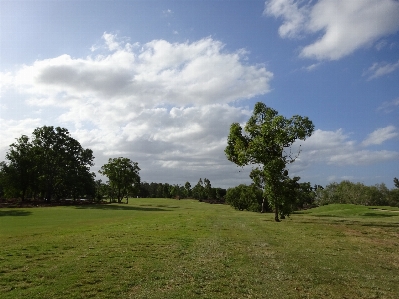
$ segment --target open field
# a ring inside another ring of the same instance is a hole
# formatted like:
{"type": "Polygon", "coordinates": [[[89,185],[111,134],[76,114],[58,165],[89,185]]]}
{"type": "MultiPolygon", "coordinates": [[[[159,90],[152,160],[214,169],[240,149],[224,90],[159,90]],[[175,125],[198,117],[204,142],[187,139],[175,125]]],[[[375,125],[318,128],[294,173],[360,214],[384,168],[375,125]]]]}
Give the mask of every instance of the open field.
{"type": "Polygon", "coordinates": [[[279,223],[273,222],[273,215],[236,211],[226,205],[211,205],[192,200],[150,199],[131,199],[128,204],[12,209],[0,209],[0,298],[225,298],[399,298],[399,213],[393,208],[375,208],[347,205],[331,205],[298,213],[279,223]]]}

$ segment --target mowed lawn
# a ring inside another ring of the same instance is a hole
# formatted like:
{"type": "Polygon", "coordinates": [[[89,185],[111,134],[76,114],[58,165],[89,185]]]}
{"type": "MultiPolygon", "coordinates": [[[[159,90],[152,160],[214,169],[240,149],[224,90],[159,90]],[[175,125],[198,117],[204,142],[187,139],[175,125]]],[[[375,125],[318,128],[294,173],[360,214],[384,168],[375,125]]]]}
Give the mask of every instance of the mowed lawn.
{"type": "Polygon", "coordinates": [[[213,205],[191,200],[151,199],[131,199],[128,204],[12,209],[0,209],[0,298],[235,298],[399,298],[399,209],[386,209],[347,205],[330,205],[298,213],[279,223],[273,222],[273,215],[237,211],[226,205],[213,205]]]}

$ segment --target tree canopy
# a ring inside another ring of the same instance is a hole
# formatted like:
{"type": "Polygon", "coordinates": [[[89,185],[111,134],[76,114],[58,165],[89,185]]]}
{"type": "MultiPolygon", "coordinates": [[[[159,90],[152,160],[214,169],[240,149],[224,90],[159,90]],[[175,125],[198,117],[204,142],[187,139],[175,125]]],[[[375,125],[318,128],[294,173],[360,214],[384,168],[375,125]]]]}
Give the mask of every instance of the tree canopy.
{"type": "Polygon", "coordinates": [[[133,162],[128,158],[118,157],[120,158],[110,158],[107,163],[102,166],[100,171],[98,172],[108,177],[109,181],[108,183],[110,192],[109,196],[116,198],[120,203],[125,196],[128,200],[128,195],[133,195],[134,192],[139,193],[140,179],[139,173],[140,169],[137,162],[133,162]]]}
{"type": "Polygon", "coordinates": [[[299,150],[296,155],[292,155],[291,145],[297,140],[304,140],[311,135],[314,129],[313,123],[306,117],[295,115],[290,118],[286,118],[273,109],[258,101],[254,108],[253,114],[245,125],[244,130],[238,122],[231,125],[226,148],[225,153],[228,159],[239,166],[251,165],[258,165],[251,171],[251,177],[257,185],[261,186],[264,190],[264,195],[275,210],[275,220],[279,222],[279,214],[282,216],[287,213],[287,209],[283,206],[289,202],[289,196],[287,196],[287,189],[292,183],[288,176],[287,164],[293,163],[299,154],[299,150]]]}
{"type": "Polygon", "coordinates": [[[20,197],[24,200],[27,194],[33,197],[44,198],[48,200],[65,198],[70,197],[77,198],[83,196],[92,196],[94,191],[94,176],[90,171],[90,167],[93,166],[93,152],[89,149],[83,149],[79,142],[71,137],[67,129],[58,127],[46,126],[34,129],[31,141],[28,136],[23,135],[10,145],[10,148],[6,155],[7,161],[1,164],[2,179],[6,195],[20,197]]]}

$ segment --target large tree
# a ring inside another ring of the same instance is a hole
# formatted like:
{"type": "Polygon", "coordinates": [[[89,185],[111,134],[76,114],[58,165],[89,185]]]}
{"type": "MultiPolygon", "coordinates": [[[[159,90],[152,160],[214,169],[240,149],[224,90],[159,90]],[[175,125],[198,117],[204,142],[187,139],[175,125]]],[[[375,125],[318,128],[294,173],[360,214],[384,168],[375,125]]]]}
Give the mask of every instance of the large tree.
{"type": "Polygon", "coordinates": [[[228,142],[225,152],[228,159],[239,166],[251,165],[258,165],[251,171],[251,177],[258,185],[260,182],[264,190],[264,195],[275,212],[275,220],[278,221],[280,215],[284,216],[286,208],[290,200],[287,196],[287,188],[290,188],[292,182],[289,178],[286,166],[294,161],[300,153],[292,154],[291,146],[297,140],[304,140],[311,135],[314,129],[314,125],[308,118],[296,115],[290,118],[286,118],[273,109],[260,102],[255,104],[253,113],[243,129],[239,123],[233,123],[230,128],[230,132],[228,138],[228,142]]]}
{"type": "Polygon", "coordinates": [[[14,190],[14,194],[24,199],[28,191],[34,197],[39,196],[48,200],[64,198],[71,196],[75,198],[93,193],[93,175],[90,171],[90,167],[93,166],[93,158],[92,150],[88,149],[83,149],[79,142],[71,137],[67,129],[58,127],[46,126],[34,129],[31,140],[24,134],[11,145],[6,155],[7,160],[2,167],[3,176],[7,184],[6,188],[10,190],[14,190]]]}
{"type": "Polygon", "coordinates": [[[138,163],[134,162],[127,158],[120,157],[118,158],[110,158],[107,164],[104,164],[98,172],[109,178],[108,179],[109,187],[113,195],[118,200],[119,204],[125,196],[128,200],[128,196],[134,192],[139,192],[140,180],[138,163]]]}
{"type": "Polygon", "coordinates": [[[37,173],[37,156],[33,153],[35,152],[31,143],[26,135],[22,135],[20,138],[16,139],[16,142],[10,145],[10,148],[6,155],[7,162],[3,162],[1,169],[3,176],[3,182],[5,186],[6,195],[10,197],[21,197],[23,202],[28,191],[33,191],[32,189],[37,186],[37,182],[38,178],[37,173]]]}
{"type": "Polygon", "coordinates": [[[71,196],[75,199],[87,192],[93,193],[93,187],[94,181],[93,174],[90,173],[90,167],[94,165],[93,161],[94,157],[91,149],[84,149],[77,140],[71,137],[67,129],[58,127],[44,126],[34,130],[32,143],[39,163],[38,168],[41,175],[40,179],[41,185],[45,193],[45,198],[49,200],[53,198],[63,198],[71,196]],[[86,190],[87,186],[91,190],[86,190]]]}

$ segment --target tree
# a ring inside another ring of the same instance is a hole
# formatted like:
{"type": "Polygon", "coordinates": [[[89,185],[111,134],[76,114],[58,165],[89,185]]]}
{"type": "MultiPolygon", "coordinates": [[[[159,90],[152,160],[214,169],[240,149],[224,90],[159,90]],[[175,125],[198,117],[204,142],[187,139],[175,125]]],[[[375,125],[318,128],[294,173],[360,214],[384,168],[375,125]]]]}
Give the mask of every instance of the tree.
{"type": "Polygon", "coordinates": [[[107,190],[107,185],[104,183],[103,183],[101,179],[95,181],[95,197],[94,195],[95,200],[99,202],[106,196],[107,190]]]}
{"type": "Polygon", "coordinates": [[[206,199],[213,199],[217,196],[212,188],[210,180],[206,178],[205,177],[203,182],[204,184],[204,195],[206,199]]]}
{"type": "MultiPolygon", "coordinates": [[[[92,176],[90,173],[90,167],[94,165],[93,162],[94,157],[91,149],[83,149],[79,142],[71,137],[67,129],[58,127],[46,126],[33,130],[33,143],[34,154],[37,158],[37,169],[40,174],[39,183],[48,201],[54,198],[64,198],[68,196],[73,196],[75,200],[77,196],[85,195],[87,191],[85,188],[88,184],[81,184],[82,181],[88,182],[92,176]],[[75,184],[80,185],[79,190],[72,193],[70,191],[75,184]]],[[[90,186],[90,193],[92,190],[92,186],[90,186]]]]}
{"type": "Polygon", "coordinates": [[[20,138],[16,139],[16,142],[10,145],[10,149],[6,154],[7,164],[5,161],[1,168],[5,178],[5,188],[8,195],[12,197],[20,197],[24,202],[27,191],[35,185],[34,181],[38,179],[37,175],[36,162],[37,158],[34,154],[33,146],[26,135],[22,135],[20,138]]]}
{"type": "Polygon", "coordinates": [[[187,181],[184,186],[185,192],[185,194],[187,198],[191,197],[192,193],[191,184],[187,181]]]}
{"type": "Polygon", "coordinates": [[[107,164],[104,164],[98,172],[106,176],[109,180],[108,184],[112,194],[118,200],[119,204],[125,196],[128,199],[129,194],[132,194],[139,191],[140,182],[140,178],[139,173],[140,169],[137,162],[134,162],[127,158],[120,157],[118,158],[110,158],[107,164]]]}
{"type": "Polygon", "coordinates": [[[398,188],[399,188],[399,179],[395,177],[393,180],[394,182],[395,187],[398,188]]]}
{"type": "Polygon", "coordinates": [[[202,180],[202,178],[200,178],[198,182],[194,187],[192,190],[193,197],[198,200],[201,201],[204,199],[205,195],[205,189],[204,184],[202,180]]]}
{"type": "Polygon", "coordinates": [[[92,150],[88,149],[83,149],[79,142],[71,137],[67,129],[58,127],[46,126],[34,129],[31,142],[28,137],[24,135],[17,139],[15,143],[11,144],[9,150],[6,155],[7,162],[2,166],[3,175],[7,184],[6,188],[16,194],[24,200],[28,191],[34,198],[37,195],[48,200],[65,198],[68,196],[75,198],[87,195],[92,195],[94,190],[94,180],[93,175],[90,171],[90,167],[93,166],[93,158],[92,150]]]}
{"type": "Polygon", "coordinates": [[[254,185],[249,186],[242,184],[236,187],[228,189],[226,195],[226,202],[233,207],[238,210],[243,210],[254,211],[258,212],[261,208],[262,196],[262,191],[254,185]]]}
{"type": "Polygon", "coordinates": [[[277,111],[260,102],[255,104],[253,113],[243,129],[239,123],[233,123],[230,128],[230,132],[228,138],[228,142],[225,152],[227,159],[241,167],[251,164],[258,166],[253,169],[251,175],[254,181],[263,182],[264,194],[274,209],[275,215],[275,221],[279,221],[279,207],[283,205],[288,200],[282,191],[287,187],[288,170],[286,168],[287,165],[295,161],[299,153],[295,156],[292,155],[291,146],[296,140],[304,140],[311,135],[314,129],[314,125],[307,117],[303,117],[296,115],[288,119],[283,116],[279,115],[277,111]]]}

